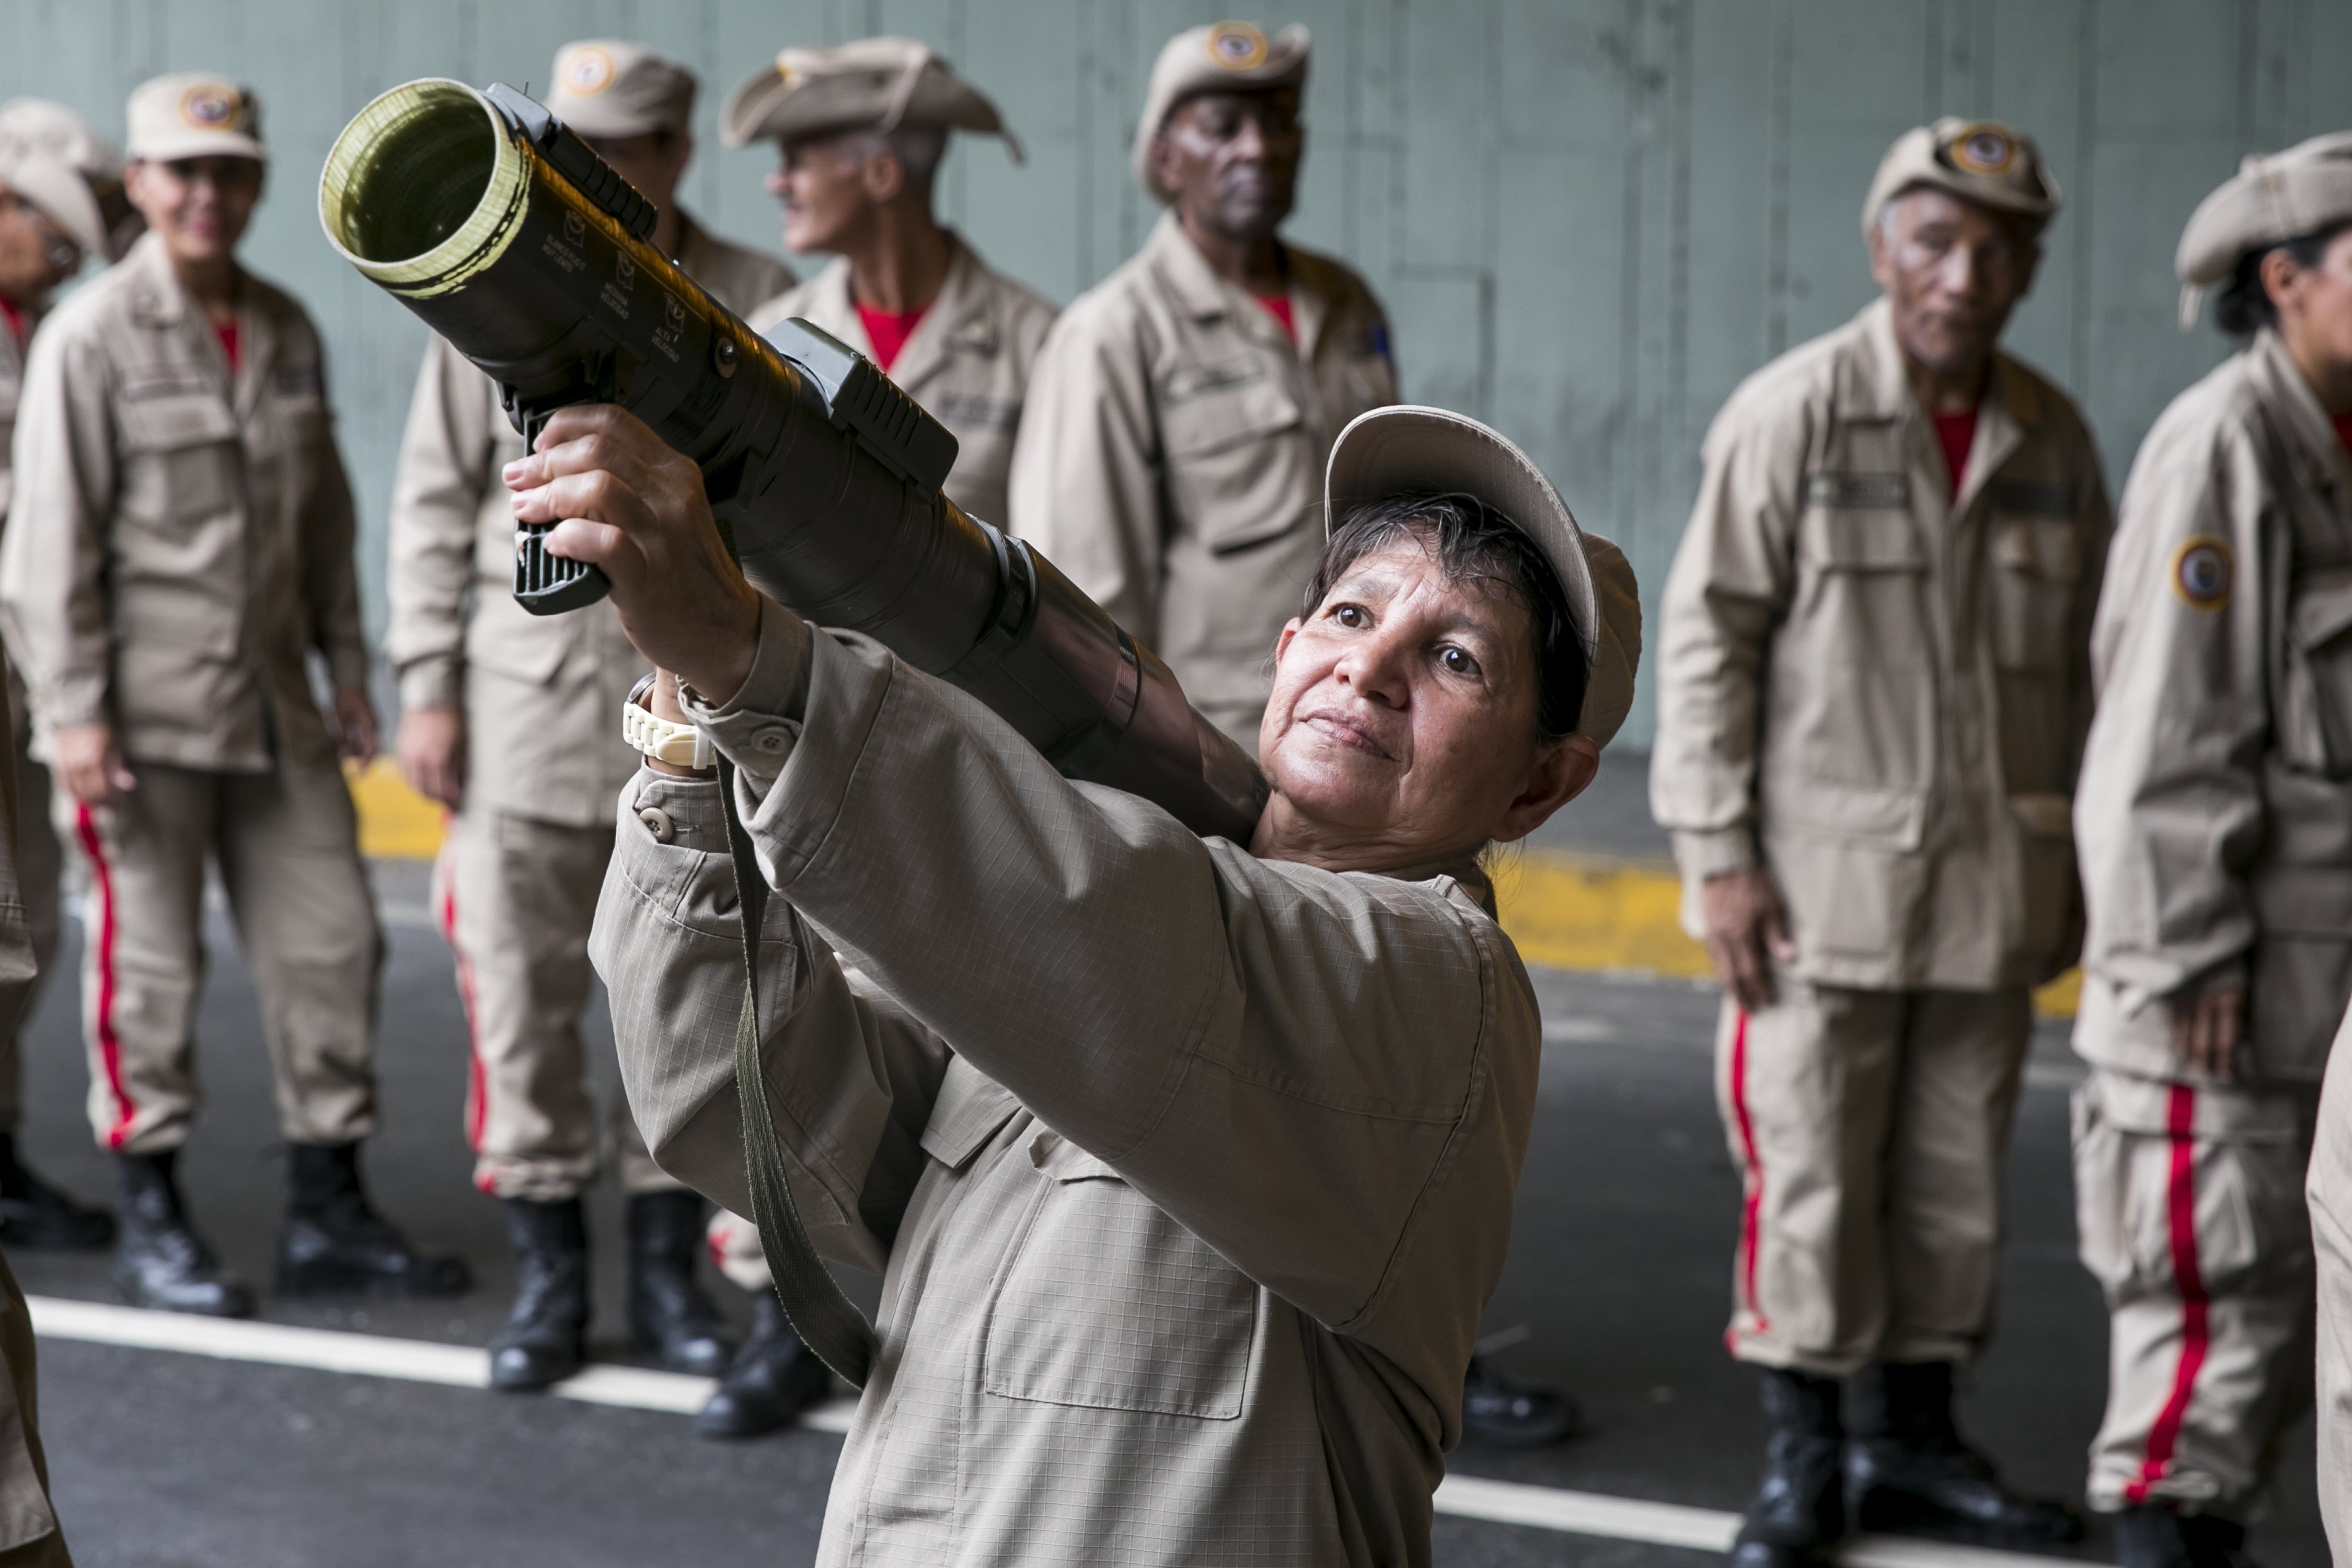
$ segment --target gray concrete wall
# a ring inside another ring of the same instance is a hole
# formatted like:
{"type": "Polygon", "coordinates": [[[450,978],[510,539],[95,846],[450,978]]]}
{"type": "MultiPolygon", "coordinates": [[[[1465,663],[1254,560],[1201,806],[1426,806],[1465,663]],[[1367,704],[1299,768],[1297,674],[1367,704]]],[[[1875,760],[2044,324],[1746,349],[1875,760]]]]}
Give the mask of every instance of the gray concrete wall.
{"type": "MultiPolygon", "coordinates": [[[[1528,446],[1589,525],[1620,538],[1654,595],[1696,486],[1696,449],[1710,414],[1741,376],[1778,352],[1846,319],[1869,295],[1856,213],[1872,168],[1895,133],[1937,112],[2000,115],[2040,137],[2069,197],[2011,342],[2083,400],[2116,479],[2161,405],[2223,352],[2214,332],[2177,333],[2169,258],[2187,213],[2243,153],[2352,123],[2352,5],[2338,0],[1295,0],[1266,21],[1305,20],[1317,37],[1304,196],[1294,236],[1353,260],[1388,301],[1407,396],[1474,411],[1528,446]]],[[[924,37],[996,96],[1031,150],[1021,169],[993,142],[966,143],[943,174],[946,208],[993,263],[1066,300],[1129,254],[1154,215],[1125,173],[1143,76],[1165,36],[1225,12],[1162,0],[0,0],[0,96],[35,92],[68,101],[118,138],[126,91],[148,74],[196,67],[238,73],[260,90],[278,162],[247,258],[308,300],[328,335],[343,438],[365,519],[364,567],[380,626],[383,507],[422,329],[333,258],[315,219],[315,177],[333,135],[373,93],[421,74],[541,83],[562,40],[608,33],[646,38],[703,72],[703,143],[686,200],[716,228],[750,242],[776,242],[761,151],[722,152],[711,132],[718,99],[782,45],[894,31],[924,37]]],[[[1646,691],[1627,739],[1647,741],[1646,691]]]]}

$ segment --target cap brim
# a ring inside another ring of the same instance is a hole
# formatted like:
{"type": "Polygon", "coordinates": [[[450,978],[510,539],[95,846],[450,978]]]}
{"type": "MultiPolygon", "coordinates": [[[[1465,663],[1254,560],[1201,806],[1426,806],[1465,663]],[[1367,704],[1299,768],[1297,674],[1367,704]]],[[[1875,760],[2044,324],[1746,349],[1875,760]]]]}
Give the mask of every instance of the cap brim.
{"type": "MultiPolygon", "coordinates": [[[[1622,723],[1631,700],[1633,670],[1639,651],[1638,599],[1632,600],[1630,629],[1625,624],[1631,584],[1612,582],[1605,605],[1586,536],[1549,481],[1523,452],[1500,434],[1467,416],[1434,407],[1393,405],[1360,415],[1339,435],[1328,463],[1325,492],[1327,534],[1355,504],[1402,494],[1466,493],[1501,512],[1532,539],[1553,567],[1587,650],[1589,675],[1579,730],[1605,743],[1622,723]]],[[[1622,568],[1622,554],[1603,541],[1592,541],[1622,568]]]]}

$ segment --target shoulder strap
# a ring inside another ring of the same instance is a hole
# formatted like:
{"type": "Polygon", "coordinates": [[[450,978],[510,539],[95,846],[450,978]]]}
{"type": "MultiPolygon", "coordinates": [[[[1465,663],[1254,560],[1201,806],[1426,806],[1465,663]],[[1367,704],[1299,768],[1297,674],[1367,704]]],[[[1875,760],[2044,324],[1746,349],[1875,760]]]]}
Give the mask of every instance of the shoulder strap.
{"type": "Polygon", "coordinates": [[[822,1363],[856,1388],[865,1386],[877,1348],[876,1331],[842,1291],[814,1247],[793,1197],[773,1125],[760,1052],[761,1036],[757,1005],[761,930],[769,889],[735,805],[735,769],[723,754],[718,760],[720,792],[740,917],[745,984],[736,1033],[736,1074],[749,1186],[775,1294],[794,1331],[822,1363]]]}

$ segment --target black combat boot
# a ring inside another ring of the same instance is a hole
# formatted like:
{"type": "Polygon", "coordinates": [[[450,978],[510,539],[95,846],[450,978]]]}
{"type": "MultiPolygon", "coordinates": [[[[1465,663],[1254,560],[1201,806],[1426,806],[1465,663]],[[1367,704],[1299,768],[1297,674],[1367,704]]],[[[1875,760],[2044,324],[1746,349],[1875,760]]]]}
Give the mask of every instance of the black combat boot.
{"type": "Polygon", "coordinates": [[[239,1318],[251,1315],[255,1304],[249,1289],[223,1274],[210,1248],[191,1228],[175,1179],[176,1149],[152,1154],[117,1154],[119,1226],[113,1269],[115,1282],[124,1300],[132,1305],[215,1317],[239,1318]]]}
{"type": "Polygon", "coordinates": [[[1473,1356],[1465,1376],[1462,1421],[1466,1436],[1498,1446],[1536,1447],[1566,1439],[1581,1426],[1581,1412],[1573,1398],[1562,1393],[1522,1387],[1504,1379],[1484,1358],[1473,1356]]]}
{"type": "Polygon", "coordinates": [[[1847,1483],[1857,1528],[1869,1531],[1931,1534],[1998,1546],[2028,1547],[2074,1542],[2085,1532],[2082,1516],[2067,1502],[2021,1497],[2002,1485],[1990,1461],[1967,1445],[1957,1431],[1952,1411],[1953,1366],[1948,1362],[1874,1363],[1855,1379],[1855,1438],[1847,1450],[1847,1483]]]}
{"type": "Polygon", "coordinates": [[[504,1200],[517,1269],[517,1293],[508,1321],[489,1343],[491,1386],[503,1391],[541,1390],[579,1371],[585,1363],[585,1331],[590,1312],[587,1242],[582,1202],[577,1197],[547,1203],[520,1199],[504,1200]]]}
{"type": "Polygon", "coordinates": [[[1846,1521],[1840,1483],[1843,1433],[1840,1412],[1840,1384],[1834,1380],[1779,1368],[1763,1372],[1761,1403],[1768,1424],[1766,1469],[1755,1499],[1749,1506],[1731,1552],[1732,1568],[1802,1568],[1823,1561],[1828,1549],[1844,1534],[1846,1521]]]}
{"type": "Polygon", "coordinates": [[[82,1205],[45,1181],[19,1160],[13,1132],[0,1131],[0,1241],[11,1249],[87,1251],[103,1250],[116,1239],[114,1216],[103,1209],[82,1205]]]}
{"type": "Polygon", "coordinates": [[[793,1332],[772,1289],[757,1293],[753,1331],[735,1354],[715,1389],[695,1419],[695,1429],[704,1436],[726,1439],[747,1438],[785,1427],[827,1394],[830,1373],[793,1332]]]}
{"type": "Polygon", "coordinates": [[[2244,1552],[2245,1529],[2241,1523],[2205,1514],[2180,1514],[2161,1504],[2126,1508],[2115,1517],[2116,1558],[2121,1568],[2253,1568],[2252,1559],[2244,1552]]]}
{"type": "Polygon", "coordinates": [[[284,1297],[353,1294],[394,1298],[436,1298],[459,1295],[471,1287],[471,1273],[461,1258],[416,1253],[398,1229],[371,1206],[361,1180],[357,1143],[322,1144],[294,1142],[289,1144],[289,1211],[278,1250],[275,1289],[284,1297]]]}
{"type": "Polygon", "coordinates": [[[671,1191],[632,1195],[626,1204],[631,1268],[628,1310],[632,1350],[655,1354],[672,1371],[714,1376],[726,1370],[731,1352],[717,1306],[696,1279],[696,1262],[704,1242],[703,1200],[691,1191],[671,1191]]]}

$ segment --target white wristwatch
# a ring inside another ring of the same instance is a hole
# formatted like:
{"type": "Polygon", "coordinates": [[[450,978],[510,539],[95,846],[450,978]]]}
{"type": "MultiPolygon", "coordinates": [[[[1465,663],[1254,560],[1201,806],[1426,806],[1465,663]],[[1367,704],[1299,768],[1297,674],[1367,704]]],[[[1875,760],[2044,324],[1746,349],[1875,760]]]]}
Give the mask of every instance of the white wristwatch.
{"type": "Polygon", "coordinates": [[[700,729],[658,718],[645,705],[656,677],[650,671],[638,680],[625,701],[622,724],[625,740],[635,749],[649,758],[674,766],[707,768],[715,764],[716,752],[708,736],[700,729]]]}

